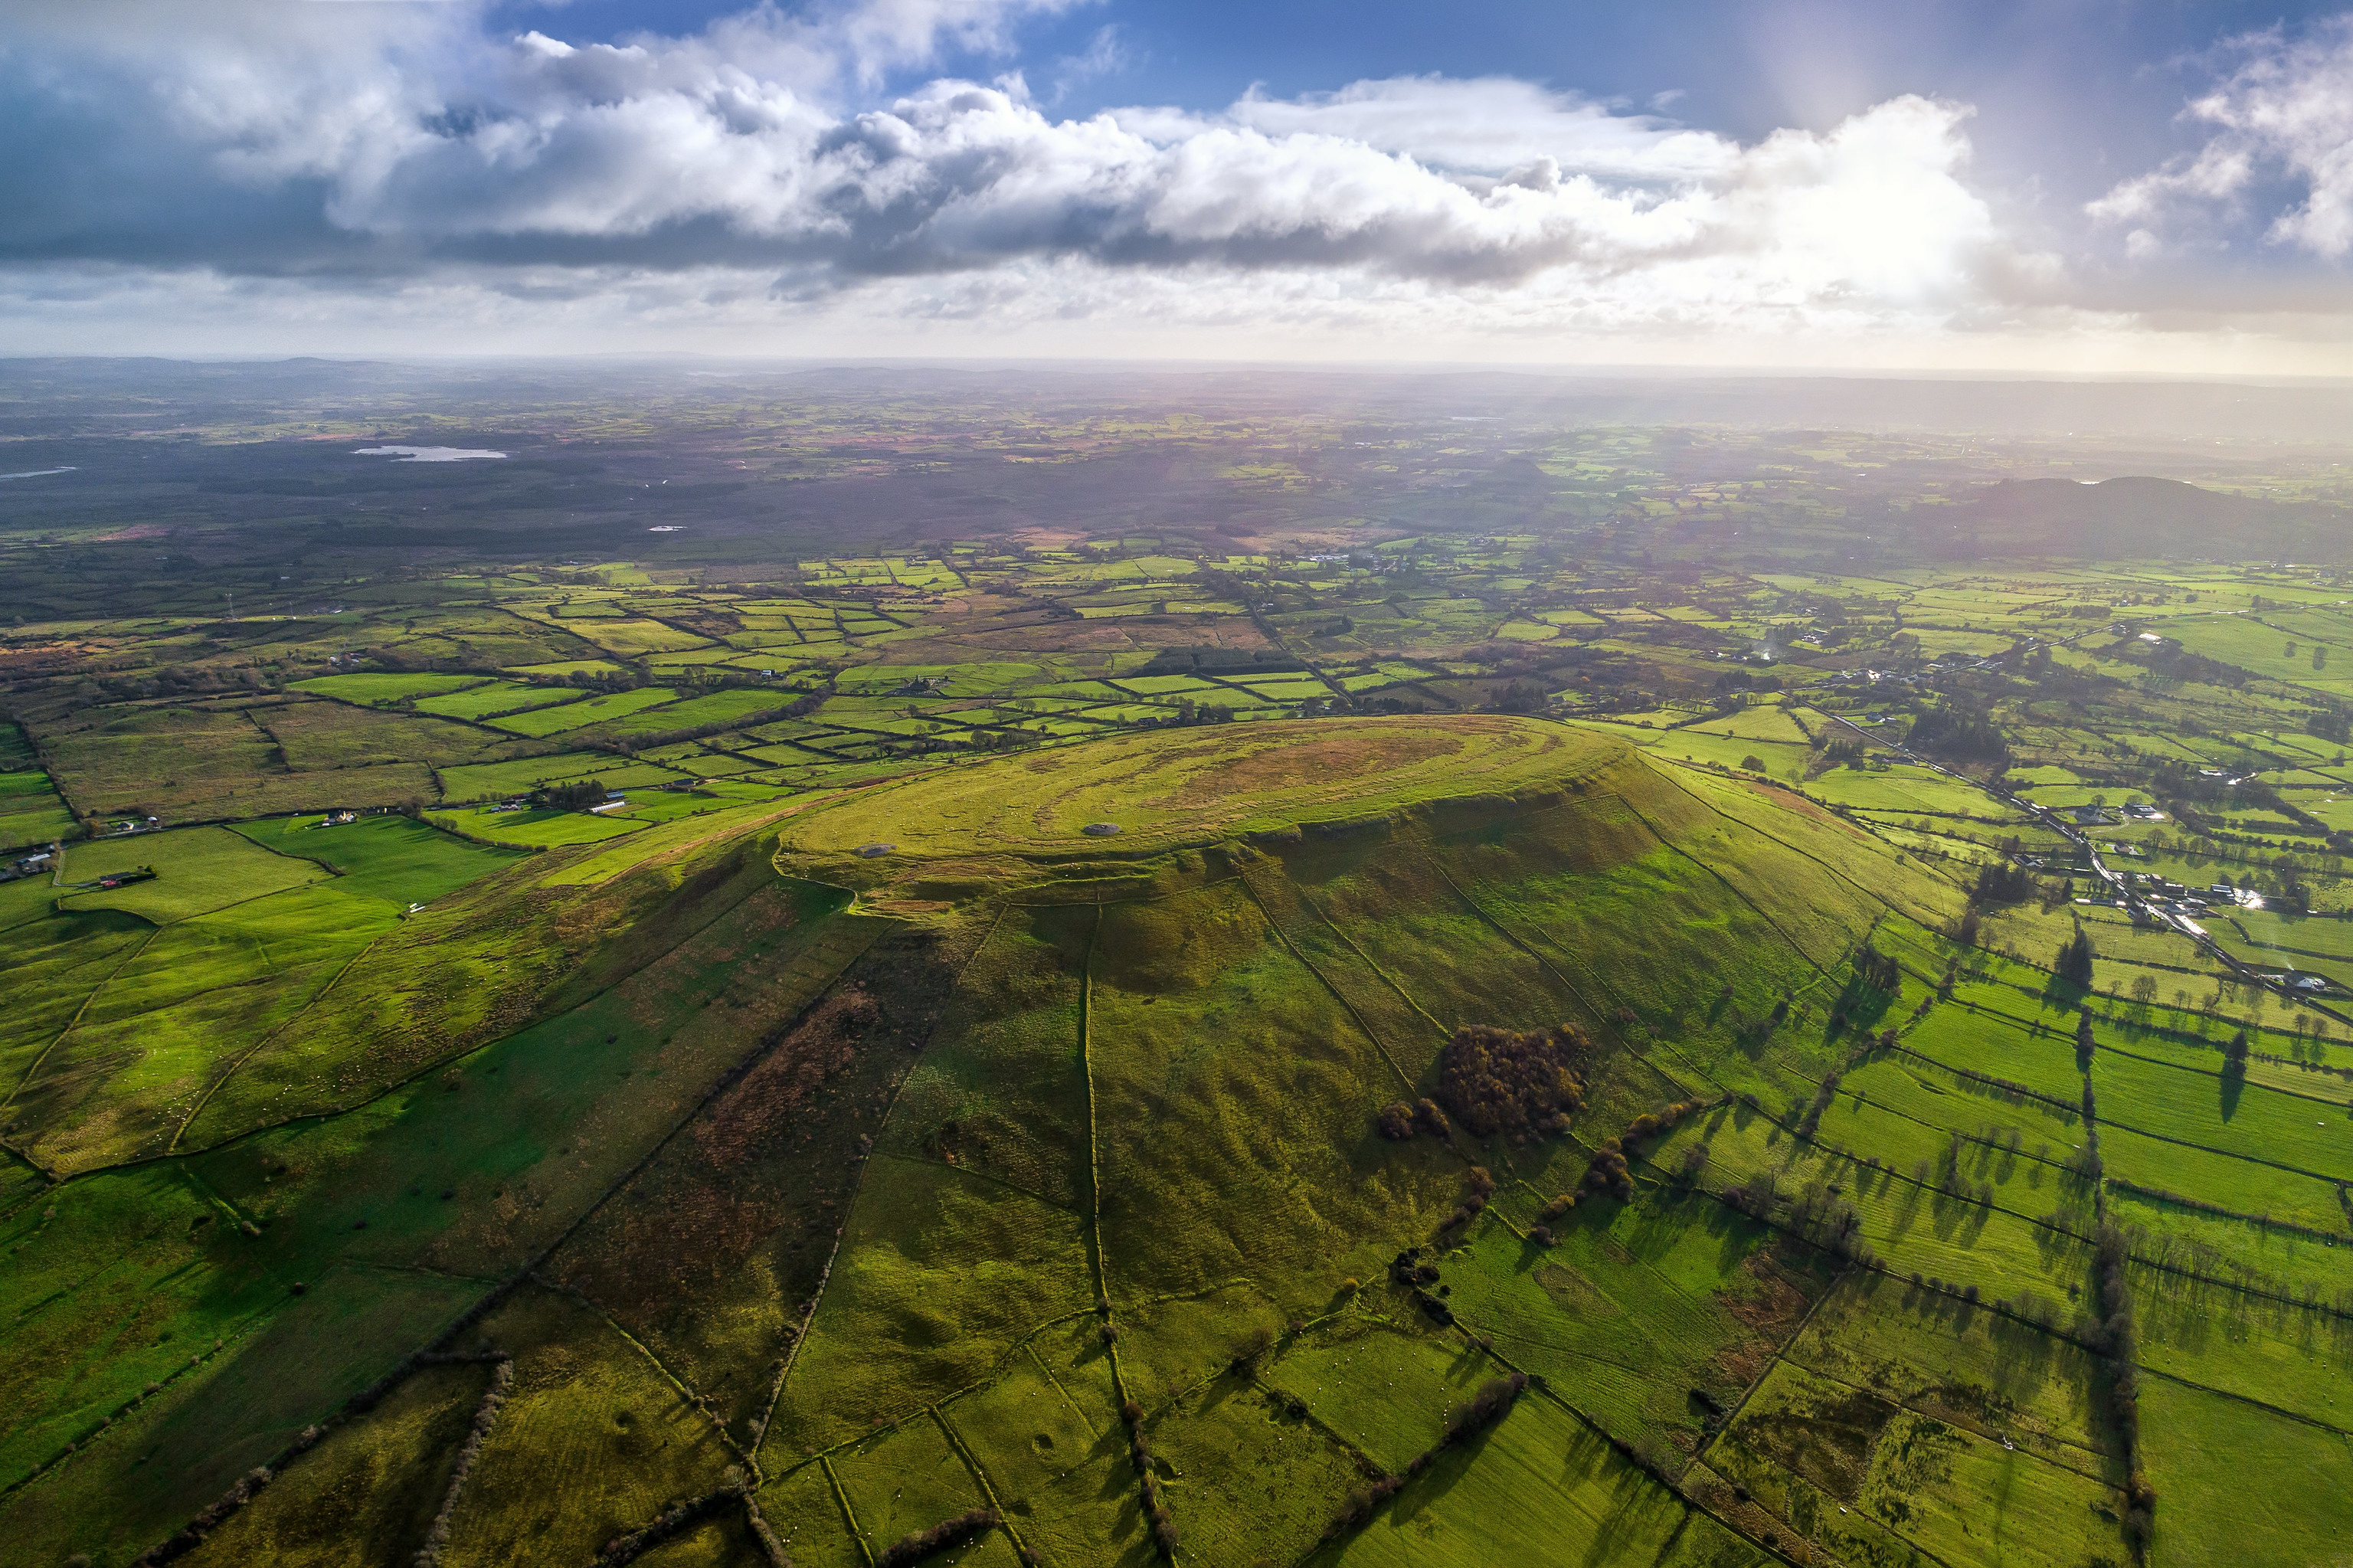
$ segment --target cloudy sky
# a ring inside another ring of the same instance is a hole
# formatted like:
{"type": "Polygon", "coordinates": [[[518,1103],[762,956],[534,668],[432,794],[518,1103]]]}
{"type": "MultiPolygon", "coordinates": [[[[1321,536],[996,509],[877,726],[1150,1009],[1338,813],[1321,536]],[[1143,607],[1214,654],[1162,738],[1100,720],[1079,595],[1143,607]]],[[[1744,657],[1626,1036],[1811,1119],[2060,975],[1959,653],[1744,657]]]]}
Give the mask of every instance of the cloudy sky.
{"type": "Polygon", "coordinates": [[[1360,0],[0,0],[0,353],[412,354],[681,351],[770,356],[1063,356],[2353,375],[2353,12],[2171,0],[1667,0],[1449,6],[1360,0]]]}

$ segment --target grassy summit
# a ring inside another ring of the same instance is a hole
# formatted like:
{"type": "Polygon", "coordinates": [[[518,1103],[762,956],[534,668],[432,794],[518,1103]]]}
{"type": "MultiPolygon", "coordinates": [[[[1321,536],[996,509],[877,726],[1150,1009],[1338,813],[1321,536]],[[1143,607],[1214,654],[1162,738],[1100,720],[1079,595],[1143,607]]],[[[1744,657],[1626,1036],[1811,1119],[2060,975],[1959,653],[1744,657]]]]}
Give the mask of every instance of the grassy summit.
{"type": "Polygon", "coordinates": [[[1427,802],[1472,795],[1570,788],[1621,758],[1625,745],[1586,730],[1501,715],[1402,716],[1138,732],[1092,745],[1052,750],[1012,763],[948,768],[860,792],[846,801],[800,818],[783,835],[787,850],[827,856],[884,842],[901,855],[918,858],[997,853],[1050,859],[1105,851],[1134,856],[1307,825],[1367,821],[1427,802]]]}

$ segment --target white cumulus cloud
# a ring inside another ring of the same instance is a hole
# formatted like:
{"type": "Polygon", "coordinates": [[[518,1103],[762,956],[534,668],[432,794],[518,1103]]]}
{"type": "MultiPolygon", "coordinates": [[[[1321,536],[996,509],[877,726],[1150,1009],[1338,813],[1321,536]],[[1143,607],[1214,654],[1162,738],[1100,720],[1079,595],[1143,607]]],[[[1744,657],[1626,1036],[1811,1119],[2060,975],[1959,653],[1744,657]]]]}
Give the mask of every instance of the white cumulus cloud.
{"type": "Polygon", "coordinates": [[[761,5],[687,37],[574,44],[552,10],[536,31],[494,32],[478,6],[155,5],[148,0],[96,0],[76,6],[1,5],[0,116],[0,153],[31,198],[0,209],[0,266],[206,270],[224,276],[454,280],[542,300],[728,276],[774,281],[751,295],[807,305],[836,296],[938,314],[983,299],[1002,316],[1119,313],[1136,299],[1192,300],[1212,313],[1284,309],[1361,318],[1366,301],[1523,328],[1533,319],[1592,331],[1970,326],[2033,309],[2060,285],[2058,262],[2010,237],[1970,180],[1967,106],[1917,96],[1894,97],[1824,130],[1785,129],[1750,143],[1506,78],[1398,77],[1286,100],[1252,92],[1218,112],[1145,106],[1059,118],[1012,72],[993,80],[907,79],[951,53],[1004,52],[1022,18],[1071,0],[871,0],[797,15],[761,5]]]}
{"type": "Polygon", "coordinates": [[[2237,207],[2253,196],[2268,179],[2284,178],[2302,187],[2304,198],[2272,217],[2267,238],[2337,260],[2353,251],[2353,17],[2339,17],[2294,39],[2275,29],[2236,40],[2240,63],[2230,74],[2187,106],[2188,117],[2215,129],[2205,143],[2152,171],[2120,183],[2087,207],[2094,219],[2138,226],[2135,232],[2185,207],[2237,207]]]}

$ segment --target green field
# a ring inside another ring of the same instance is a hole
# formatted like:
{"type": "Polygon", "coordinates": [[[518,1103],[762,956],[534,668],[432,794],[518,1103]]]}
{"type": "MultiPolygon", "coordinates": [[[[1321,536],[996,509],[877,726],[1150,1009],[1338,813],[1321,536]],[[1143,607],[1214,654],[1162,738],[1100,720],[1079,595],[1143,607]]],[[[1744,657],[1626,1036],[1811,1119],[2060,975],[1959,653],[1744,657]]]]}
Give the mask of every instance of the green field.
{"type": "Polygon", "coordinates": [[[512,858],[439,832],[424,823],[395,814],[378,814],[334,826],[309,817],[244,825],[239,831],[268,849],[320,862],[339,874],[336,890],[356,895],[383,898],[405,905],[429,903],[498,868],[512,858]]]}
{"type": "Polygon", "coordinates": [[[496,727],[520,735],[536,737],[558,734],[624,717],[670,702],[677,694],[664,688],[647,687],[507,715],[495,721],[496,727]]]}
{"type": "Polygon", "coordinates": [[[325,867],[294,856],[274,853],[224,827],[201,827],[117,837],[69,848],[60,877],[59,907],[68,910],[117,909],[164,925],[327,876],[325,867]],[[114,889],[82,889],[79,885],[142,868],[152,868],[155,876],[114,889]]]}
{"type": "Polygon", "coordinates": [[[1090,747],[1047,753],[1023,766],[1021,810],[1002,810],[1002,775],[980,769],[931,772],[788,829],[787,844],[808,853],[837,856],[872,842],[892,842],[909,856],[1079,849],[1093,842],[1082,830],[1102,821],[1119,830],[1101,842],[1125,854],[1318,821],[1341,821],[1406,810],[1440,794],[1557,790],[1607,770],[1623,753],[1598,736],[1509,720],[1471,720],[1441,725],[1402,718],[1310,726],[1270,725],[1204,740],[1179,732],[1118,739],[1090,747]]]}
{"type": "Polygon", "coordinates": [[[430,813],[428,820],[457,833],[497,844],[540,847],[596,842],[633,832],[640,825],[628,817],[533,809],[512,811],[480,809],[430,813]]]}
{"type": "Polygon", "coordinates": [[[507,681],[491,681],[438,695],[429,696],[417,702],[417,711],[445,717],[474,720],[565,703],[579,695],[578,692],[562,686],[540,685],[507,681]]]}
{"type": "Polygon", "coordinates": [[[484,684],[481,678],[458,675],[359,673],[322,677],[292,683],[294,689],[364,705],[394,705],[405,700],[440,697],[484,684]]]}

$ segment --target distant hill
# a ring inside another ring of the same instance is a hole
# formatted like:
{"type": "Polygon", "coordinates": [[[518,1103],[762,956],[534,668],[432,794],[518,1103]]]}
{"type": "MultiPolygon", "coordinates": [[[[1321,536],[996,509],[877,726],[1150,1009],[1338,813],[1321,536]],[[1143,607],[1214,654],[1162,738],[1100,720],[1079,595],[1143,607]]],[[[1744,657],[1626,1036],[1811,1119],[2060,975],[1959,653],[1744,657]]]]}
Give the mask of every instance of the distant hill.
{"type": "MultiPolygon", "coordinates": [[[[1933,553],[1960,558],[2020,554],[2090,557],[2184,556],[2334,560],[2353,555],[2353,515],[2342,507],[2284,503],[2214,492],[2184,482],[2148,476],[2123,476],[2098,482],[2050,479],[1999,482],[1951,516],[1933,553]]],[[[1933,539],[1934,522],[1922,530],[1933,539]]]]}

